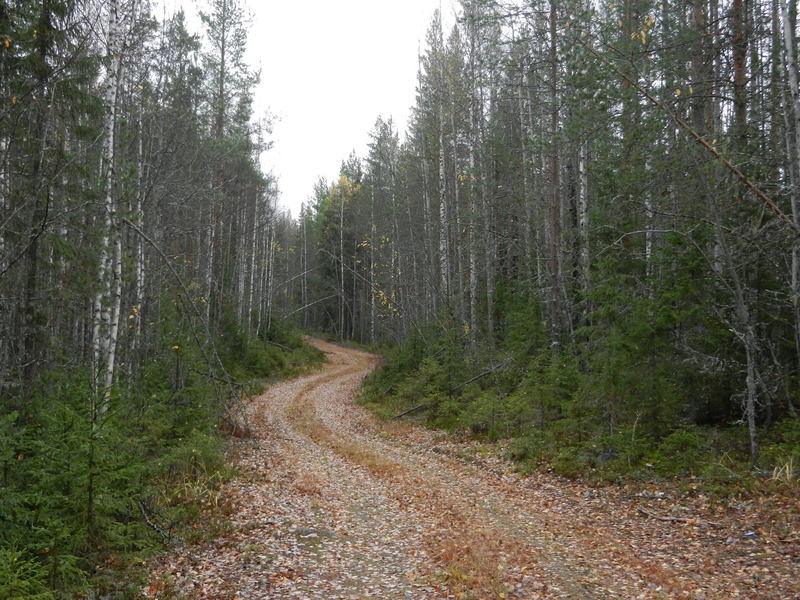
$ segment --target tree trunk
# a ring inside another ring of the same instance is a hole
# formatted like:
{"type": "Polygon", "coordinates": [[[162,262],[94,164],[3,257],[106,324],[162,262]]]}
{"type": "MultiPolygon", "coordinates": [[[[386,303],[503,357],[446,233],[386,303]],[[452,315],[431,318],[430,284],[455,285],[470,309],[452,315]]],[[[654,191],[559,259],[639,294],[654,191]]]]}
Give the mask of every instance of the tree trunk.
{"type": "Polygon", "coordinates": [[[561,224],[559,145],[558,136],[559,130],[558,83],[557,24],[556,0],[550,0],[550,75],[551,145],[550,172],[549,239],[550,252],[549,261],[551,279],[550,284],[550,311],[551,341],[555,347],[560,343],[561,331],[561,291],[560,254],[561,224]]]}
{"type": "MultiPolygon", "coordinates": [[[[788,104],[785,97],[785,115],[786,119],[785,136],[789,165],[790,183],[789,192],[791,203],[793,223],[800,227],[800,93],[793,27],[791,21],[789,4],[788,0],[781,0],[781,13],[783,28],[784,62],[791,98],[788,104]]],[[[796,351],[798,373],[800,373],[800,239],[793,242],[791,262],[791,295],[793,308],[796,351]]]]}
{"type": "MultiPolygon", "coordinates": [[[[134,241],[135,249],[134,298],[132,312],[132,327],[131,350],[135,361],[141,342],[143,317],[142,310],[144,303],[145,276],[144,253],[144,241],[141,236],[137,235],[134,241]]],[[[133,209],[133,221],[140,230],[144,231],[144,218],[145,172],[144,141],[143,118],[144,107],[142,101],[137,127],[138,134],[137,147],[137,189],[134,196],[135,202],[133,209]]]]}
{"type": "MultiPolygon", "coordinates": [[[[534,256],[533,247],[533,233],[532,202],[530,196],[528,145],[530,133],[528,129],[528,116],[525,109],[525,96],[529,93],[525,88],[525,80],[522,62],[521,61],[518,87],[517,110],[517,115],[520,131],[520,167],[522,180],[521,201],[524,213],[524,223],[523,227],[524,241],[524,257],[523,264],[529,266],[534,256]]],[[[531,272],[526,272],[525,276],[529,282],[531,272]]],[[[526,111],[530,111],[529,105],[526,111]]]]}
{"type": "Polygon", "coordinates": [[[276,224],[273,218],[270,223],[269,230],[268,240],[267,277],[266,297],[267,331],[271,328],[273,302],[274,269],[275,267],[275,230],[276,224]]]}
{"type": "MultiPolygon", "coordinates": [[[[9,139],[0,132],[0,223],[5,224],[8,207],[9,179],[8,161],[9,145],[9,139]]],[[[6,255],[7,251],[5,226],[0,229],[0,274],[5,274],[7,263],[6,255]]],[[[6,96],[5,91],[2,95],[6,96]]]]}
{"type": "Polygon", "coordinates": [[[452,138],[451,143],[453,162],[453,208],[455,225],[454,242],[456,265],[456,277],[457,289],[453,295],[458,294],[458,304],[461,327],[462,331],[468,327],[468,305],[464,283],[464,246],[462,238],[462,223],[459,194],[460,180],[458,153],[457,132],[455,118],[457,110],[454,93],[452,100],[451,109],[451,132],[452,138]]]}
{"type": "Polygon", "coordinates": [[[339,192],[340,196],[339,209],[339,276],[340,274],[339,305],[340,309],[339,314],[339,336],[343,341],[345,338],[345,317],[346,313],[345,298],[345,267],[344,244],[344,212],[345,194],[344,189],[340,188],[339,192]]]}
{"type": "Polygon", "coordinates": [[[375,204],[374,191],[374,185],[371,190],[370,203],[370,247],[369,296],[370,300],[369,327],[369,339],[371,344],[375,344],[376,338],[376,303],[375,258],[375,237],[377,233],[374,217],[375,204]]]}
{"type": "Polygon", "coordinates": [[[731,41],[732,49],[734,100],[734,143],[740,152],[745,152],[747,141],[747,72],[746,63],[748,42],[747,33],[746,15],[744,7],[744,0],[733,0],[732,7],[732,37],[731,41]]]}
{"type": "Polygon", "coordinates": [[[443,100],[439,100],[438,146],[438,186],[439,212],[439,221],[438,225],[439,241],[438,253],[440,278],[440,295],[444,303],[447,303],[450,297],[450,268],[448,234],[448,211],[446,189],[444,132],[444,115],[443,100]]]}
{"type": "MultiPolygon", "coordinates": [[[[479,167],[481,174],[479,175],[481,195],[481,205],[483,220],[484,269],[486,284],[486,336],[490,347],[494,349],[495,339],[495,316],[494,312],[495,296],[495,276],[494,269],[496,261],[496,247],[493,230],[493,206],[488,197],[487,184],[487,174],[479,167]]],[[[482,161],[480,166],[485,167],[482,161]]]]}
{"type": "Polygon", "coordinates": [[[579,183],[577,211],[579,246],[579,267],[581,280],[580,284],[585,299],[589,290],[589,270],[590,266],[589,243],[589,225],[588,210],[589,206],[588,155],[588,140],[582,139],[580,143],[578,166],[578,177],[579,183]]]}
{"type": "Polygon", "coordinates": [[[469,125],[470,129],[468,154],[469,159],[468,240],[469,281],[469,340],[473,349],[477,346],[478,326],[478,256],[476,226],[478,219],[477,199],[479,194],[478,152],[480,131],[477,89],[478,85],[477,60],[477,44],[475,26],[475,14],[469,14],[469,62],[470,72],[469,125]]]}
{"type": "Polygon", "coordinates": [[[110,391],[114,377],[121,297],[122,273],[122,245],[120,226],[117,215],[116,186],[116,132],[118,109],[118,96],[123,76],[123,49],[124,43],[123,18],[119,13],[118,0],[110,0],[109,5],[108,32],[109,57],[111,65],[107,73],[103,98],[105,109],[101,169],[101,179],[104,183],[104,210],[103,229],[98,276],[99,289],[94,298],[93,319],[93,378],[97,400],[97,408],[101,414],[107,410],[110,391]]]}

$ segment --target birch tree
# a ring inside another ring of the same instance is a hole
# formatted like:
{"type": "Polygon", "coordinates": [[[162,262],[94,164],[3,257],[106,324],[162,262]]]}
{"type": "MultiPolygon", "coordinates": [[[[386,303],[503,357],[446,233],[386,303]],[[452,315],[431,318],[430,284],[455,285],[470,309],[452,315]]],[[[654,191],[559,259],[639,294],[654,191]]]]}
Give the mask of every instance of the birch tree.
{"type": "Polygon", "coordinates": [[[104,111],[101,160],[99,178],[101,182],[103,203],[100,217],[102,234],[97,277],[98,289],[93,302],[92,348],[94,357],[92,378],[95,383],[98,410],[102,413],[108,409],[108,402],[114,380],[119,332],[122,286],[122,237],[117,194],[116,135],[119,113],[119,95],[125,76],[125,63],[130,49],[125,43],[131,39],[136,17],[137,1],[108,0],[106,6],[106,26],[104,43],[106,48],[104,81],[101,95],[104,111]]]}

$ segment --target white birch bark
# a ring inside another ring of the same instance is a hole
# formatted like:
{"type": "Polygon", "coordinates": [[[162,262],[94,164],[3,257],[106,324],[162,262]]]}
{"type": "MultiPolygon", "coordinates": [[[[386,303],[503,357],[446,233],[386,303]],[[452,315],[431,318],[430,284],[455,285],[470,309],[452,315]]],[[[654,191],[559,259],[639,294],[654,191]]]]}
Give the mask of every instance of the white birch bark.
{"type": "Polygon", "coordinates": [[[103,139],[101,163],[101,178],[104,183],[103,198],[103,232],[98,273],[99,286],[93,302],[93,378],[97,400],[97,408],[101,414],[107,410],[110,391],[114,379],[116,352],[118,340],[122,275],[122,245],[117,214],[115,161],[116,140],[115,135],[118,113],[118,96],[123,77],[123,60],[126,23],[134,17],[135,2],[131,3],[122,14],[119,0],[109,0],[106,42],[109,62],[102,93],[105,111],[103,122],[103,139]]]}
{"type": "MultiPolygon", "coordinates": [[[[122,239],[118,221],[116,222],[113,233],[114,244],[113,249],[113,256],[111,260],[111,286],[108,329],[106,333],[104,390],[107,397],[114,382],[117,346],[118,347],[122,291],[122,239]]],[[[107,410],[107,402],[101,405],[103,411],[107,410]]]]}

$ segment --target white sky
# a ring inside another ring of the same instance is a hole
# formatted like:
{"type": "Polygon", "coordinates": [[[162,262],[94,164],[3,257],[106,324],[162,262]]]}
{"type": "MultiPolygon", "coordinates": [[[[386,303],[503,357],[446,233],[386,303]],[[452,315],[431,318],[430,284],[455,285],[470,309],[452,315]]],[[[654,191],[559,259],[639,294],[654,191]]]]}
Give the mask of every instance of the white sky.
{"type": "MultiPolygon", "coordinates": [[[[277,176],[281,195],[280,203],[297,217],[301,203],[308,201],[319,176],[331,181],[337,176],[342,161],[354,150],[360,157],[365,155],[368,136],[378,116],[393,117],[397,129],[404,133],[410,109],[415,100],[418,50],[425,48],[425,36],[435,9],[441,6],[446,35],[453,22],[456,0],[245,0],[254,17],[248,41],[250,65],[261,70],[261,83],[256,92],[254,107],[257,119],[268,111],[276,117],[272,138],[275,146],[262,157],[262,169],[277,176]]],[[[168,8],[183,4],[190,24],[199,29],[195,5],[204,7],[205,3],[186,0],[164,0],[168,8]]]]}

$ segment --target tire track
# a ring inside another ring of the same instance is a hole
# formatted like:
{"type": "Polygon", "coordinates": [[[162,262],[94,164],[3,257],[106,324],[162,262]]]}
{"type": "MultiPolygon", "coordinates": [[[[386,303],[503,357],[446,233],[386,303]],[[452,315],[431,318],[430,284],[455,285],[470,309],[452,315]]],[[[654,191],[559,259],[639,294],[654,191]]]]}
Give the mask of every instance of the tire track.
{"type": "Polygon", "coordinates": [[[522,536],[519,525],[508,515],[498,511],[474,488],[465,494],[463,469],[456,463],[430,457],[430,464],[421,464],[419,454],[403,453],[396,445],[354,434],[340,421],[342,414],[324,420],[319,413],[331,405],[331,398],[348,399],[347,410],[361,410],[351,404],[357,386],[375,365],[375,356],[317,341],[315,345],[344,366],[326,379],[325,383],[338,386],[338,390],[320,394],[321,382],[310,383],[295,397],[288,413],[291,423],[321,446],[330,448],[346,460],[366,468],[371,475],[387,482],[395,500],[402,504],[414,503],[423,509],[428,519],[427,549],[438,559],[454,594],[480,594],[474,597],[567,598],[581,599],[618,597],[609,590],[589,581],[587,571],[560,554],[553,545],[528,527],[522,536]],[[406,454],[401,461],[391,458],[399,454],[406,454]]]}

